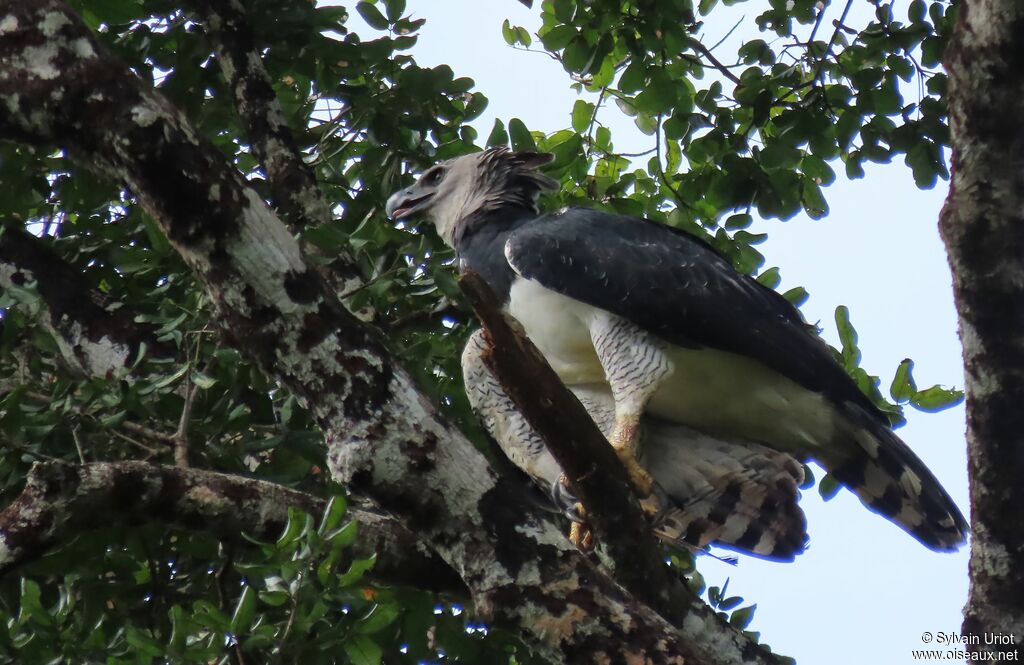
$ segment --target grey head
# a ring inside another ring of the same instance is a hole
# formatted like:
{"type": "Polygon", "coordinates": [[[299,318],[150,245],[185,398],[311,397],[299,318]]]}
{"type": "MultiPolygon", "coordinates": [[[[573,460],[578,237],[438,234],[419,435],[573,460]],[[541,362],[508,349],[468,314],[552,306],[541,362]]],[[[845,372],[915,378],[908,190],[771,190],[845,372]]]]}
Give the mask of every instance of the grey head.
{"type": "Polygon", "coordinates": [[[397,220],[421,213],[434,224],[440,236],[453,248],[469,224],[482,222],[487,214],[506,207],[519,207],[537,213],[537,200],[542,190],[558,189],[557,181],[538,172],[538,168],[552,161],[553,155],[547,153],[527,152],[512,152],[502,146],[441,162],[429,169],[412,186],[394,193],[387,202],[386,211],[390,219],[397,220]]]}

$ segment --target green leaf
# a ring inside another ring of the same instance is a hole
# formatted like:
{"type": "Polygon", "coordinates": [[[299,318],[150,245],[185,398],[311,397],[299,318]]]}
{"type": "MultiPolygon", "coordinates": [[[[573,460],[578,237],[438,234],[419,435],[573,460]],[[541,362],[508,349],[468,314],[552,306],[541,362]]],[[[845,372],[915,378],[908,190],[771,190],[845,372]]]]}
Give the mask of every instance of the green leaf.
{"type": "Polygon", "coordinates": [[[918,391],[912,375],[914,364],[912,360],[908,359],[904,359],[899,365],[890,386],[890,394],[893,400],[899,403],[907,402],[918,391]]]}
{"type": "Polygon", "coordinates": [[[406,8],[406,0],[385,0],[385,4],[388,20],[392,23],[397,22],[405,12],[406,8]]]}
{"type": "Polygon", "coordinates": [[[331,542],[336,547],[347,547],[354,543],[358,534],[359,527],[357,521],[353,520],[344,525],[340,528],[325,535],[325,538],[331,542]]]}
{"type": "Polygon", "coordinates": [[[508,124],[508,130],[511,137],[512,148],[516,151],[533,151],[537,150],[536,144],[531,134],[523,122],[517,118],[512,118],[508,124]]]}
{"type": "Polygon", "coordinates": [[[273,607],[278,607],[284,605],[290,598],[289,594],[285,591],[262,591],[257,595],[261,601],[273,607]]]}
{"type": "Polygon", "coordinates": [[[730,625],[740,629],[745,629],[752,621],[757,606],[756,604],[734,611],[730,617],[729,620],[730,625]]]}
{"type": "Polygon", "coordinates": [[[763,168],[767,171],[771,171],[783,169],[794,169],[800,162],[801,158],[801,154],[800,150],[790,145],[777,141],[768,145],[759,152],[758,160],[763,168]]]}
{"type": "Polygon", "coordinates": [[[923,21],[926,15],[926,4],[924,0],[913,0],[910,4],[908,10],[908,18],[913,23],[917,23],[923,21]]]}
{"type": "Polygon", "coordinates": [[[578,32],[576,28],[572,25],[559,25],[541,34],[541,40],[545,48],[550,51],[558,51],[563,49],[577,36],[578,32]]]}
{"type": "Polygon", "coordinates": [[[629,94],[639,91],[643,88],[646,78],[646,68],[642,61],[638,60],[634,60],[623,71],[619,79],[619,91],[629,94]]]}
{"type": "Polygon", "coordinates": [[[207,390],[213,387],[217,383],[217,379],[197,370],[192,373],[191,380],[195,385],[202,389],[207,390]]]}
{"type": "Polygon", "coordinates": [[[397,605],[391,604],[377,604],[372,608],[368,614],[356,627],[356,631],[361,634],[370,634],[378,632],[390,625],[398,618],[400,611],[397,605]]]}
{"type": "Polygon", "coordinates": [[[848,307],[841,305],[835,309],[835,320],[838,332],[842,345],[842,355],[844,360],[844,364],[849,371],[859,365],[860,353],[857,343],[858,339],[856,331],[850,320],[848,307]]]}
{"type": "Polygon", "coordinates": [[[915,393],[910,398],[910,402],[912,406],[921,411],[932,413],[941,411],[957,405],[963,401],[964,397],[963,392],[955,389],[948,389],[937,385],[915,393]]]}
{"type": "Polygon", "coordinates": [[[514,45],[516,42],[516,34],[508,18],[502,22],[501,30],[504,41],[509,45],[514,45]]]}
{"type": "Polygon", "coordinates": [[[306,528],[310,517],[300,509],[295,507],[289,507],[288,512],[288,520],[282,534],[276,542],[277,548],[284,548],[296,541],[303,533],[306,528]]]}
{"type": "Polygon", "coordinates": [[[367,24],[376,29],[381,30],[387,29],[389,25],[389,21],[380,11],[376,6],[368,2],[359,2],[356,6],[357,11],[367,24]]]}
{"type": "Polygon", "coordinates": [[[707,16],[712,10],[718,2],[718,0],[700,0],[698,7],[699,14],[702,16],[707,16]]]}
{"type": "Polygon", "coordinates": [[[753,222],[753,217],[749,214],[735,214],[726,219],[724,224],[724,228],[731,231],[734,230],[747,229],[753,222]]]}
{"type": "Polygon", "coordinates": [[[760,283],[765,286],[773,289],[778,286],[781,281],[780,271],[778,267],[772,267],[758,275],[756,279],[760,283]]]}
{"type": "Polygon", "coordinates": [[[376,553],[370,557],[365,559],[357,559],[352,562],[347,572],[340,576],[339,583],[342,586],[351,586],[362,579],[365,573],[374,567],[376,559],[376,553]]]}
{"type": "Polygon", "coordinates": [[[507,145],[509,141],[509,136],[504,124],[500,119],[495,119],[493,127],[487,139],[486,144],[488,147],[492,147],[502,145],[507,145]]]}
{"type": "Polygon", "coordinates": [[[801,161],[800,168],[803,173],[814,180],[818,185],[828,185],[835,181],[835,174],[831,167],[822,159],[813,155],[805,155],[801,161]]]}
{"type": "Polygon", "coordinates": [[[34,581],[26,577],[21,577],[20,602],[20,610],[22,617],[21,621],[24,621],[24,617],[28,616],[45,625],[52,624],[52,619],[42,606],[41,601],[41,591],[39,585],[34,581]]]}
{"type": "Polygon", "coordinates": [[[813,219],[819,219],[827,215],[829,210],[828,205],[822,193],[820,188],[815,181],[805,176],[801,180],[801,201],[806,212],[813,219]]]}
{"type": "Polygon", "coordinates": [[[352,665],[379,665],[382,661],[382,650],[372,639],[364,635],[358,635],[351,639],[344,642],[343,647],[352,665]]]}
{"type": "Polygon", "coordinates": [[[826,501],[832,499],[838,492],[841,487],[841,485],[837,479],[830,473],[826,473],[819,482],[818,489],[820,496],[826,501]]]}
{"type": "Polygon", "coordinates": [[[809,294],[804,287],[796,287],[786,291],[782,294],[784,298],[797,307],[801,306],[809,298],[809,294]]]}
{"type": "Polygon", "coordinates": [[[636,108],[652,116],[662,114],[672,109],[678,98],[678,88],[675,81],[668,75],[664,68],[657,67],[650,70],[650,80],[642,92],[637,95],[634,101],[636,108]]]}
{"type": "Polygon", "coordinates": [[[576,100],[573,106],[571,117],[572,128],[579,133],[585,132],[589,126],[594,113],[595,105],[583,100],[576,100]]]}
{"type": "Polygon", "coordinates": [[[153,384],[153,388],[157,390],[164,388],[180,380],[188,373],[190,368],[188,364],[184,364],[176,371],[172,374],[162,378],[153,384]]]}
{"type": "Polygon", "coordinates": [[[326,534],[335,529],[339,526],[347,511],[347,501],[344,495],[333,495],[329,501],[325,510],[318,529],[318,533],[322,535],[326,534]]]}
{"type": "Polygon", "coordinates": [[[232,617],[230,627],[231,633],[237,636],[248,633],[252,626],[256,603],[256,593],[250,585],[245,585],[241,595],[237,603],[232,617]]]}
{"type": "Polygon", "coordinates": [[[158,256],[166,256],[170,254],[173,249],[162,230],[149,214],[145,212],[141,212],[140,216],[148,239],[151,247],[158,256]]]}

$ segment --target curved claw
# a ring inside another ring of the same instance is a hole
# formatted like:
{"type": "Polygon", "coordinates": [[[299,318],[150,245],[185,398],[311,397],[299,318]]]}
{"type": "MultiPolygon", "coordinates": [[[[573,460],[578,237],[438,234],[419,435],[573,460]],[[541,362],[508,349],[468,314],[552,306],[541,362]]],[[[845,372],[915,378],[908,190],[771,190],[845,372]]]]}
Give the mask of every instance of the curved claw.
{"type": "Polygon", "coordinates": [[[552,485],[550,489],[550,495],[552,500],[558,509],[567,517],[575,523],[581,523],[585,522],[585,511],[582,505],[569,488],[565,476],[561,475],[552,485]]]}

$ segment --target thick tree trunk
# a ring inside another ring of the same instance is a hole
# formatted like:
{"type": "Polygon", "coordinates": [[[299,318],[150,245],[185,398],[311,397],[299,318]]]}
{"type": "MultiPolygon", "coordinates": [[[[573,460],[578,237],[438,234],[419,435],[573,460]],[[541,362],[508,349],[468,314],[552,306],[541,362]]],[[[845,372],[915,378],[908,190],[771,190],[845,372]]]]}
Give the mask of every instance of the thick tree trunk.
{"type": "Polygon", "coordinates": [[[1012,637],[1016,646],[994,648],[1020,649],[1024,634],[1024,470],[1024,196],[1024,6],[1017,0],[966,0],[959,5],[959,19],[947,55],[953,174],[950,192],[939,222],[952,270],[966,370],[967,430],[971,492],[973,541],[970,565],[970,593],[963,626],[964,634],[980,638],[976,650],[989,650],[985,637],[994,634],[1012,637]]]}

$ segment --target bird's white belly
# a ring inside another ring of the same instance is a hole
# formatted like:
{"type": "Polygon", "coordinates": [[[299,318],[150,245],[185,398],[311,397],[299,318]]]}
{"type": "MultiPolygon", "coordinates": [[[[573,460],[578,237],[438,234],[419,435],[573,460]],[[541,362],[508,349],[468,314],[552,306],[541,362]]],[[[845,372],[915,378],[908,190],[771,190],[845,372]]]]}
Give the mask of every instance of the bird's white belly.
{"type": "Polygon", "coordinates": [[[704,348],[696,349],[670,347],[668,354],[674,366],[674,373],[667,378],[648,403],[648,412],[671,421],[684,423],[709,434],[747,438],[787,450],[802,450],[828,444],[834,433],[834,409],[822,395],[807,389],[781,375],[758,361],[728,352],[704,348]]]}
{"type": "MultiPolygon", "coordinates": [[[[728,352],[706,348],[686,348],[669,345],[666,351],[674,369],[649,400],[646,412],[670,421],[686,424],[709,434],[750,439],[788,450],[802,450],[827,444],[834,433],[833,409],[821,395],[800,386],[756,360],[728,352]]],[[[606,382],[605,374],[594,348],[589,328],[597,316],[605,315],[601,310],[553,291],[532,280],[519,278],[512,284],[508,310],[524,327],[525,331],[567,386],[606,382]]]]}
{"type": "Polygon", "coordinates": [[[594,349],[589,330],[589,325],[595,311],[593,307],[553,291],[532,280],[520,278],[513,282],[507,309],[523,326],[527,334],[566,385],[605,381],[604,372],[594,349]]]}

